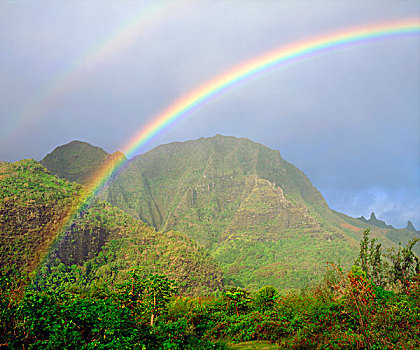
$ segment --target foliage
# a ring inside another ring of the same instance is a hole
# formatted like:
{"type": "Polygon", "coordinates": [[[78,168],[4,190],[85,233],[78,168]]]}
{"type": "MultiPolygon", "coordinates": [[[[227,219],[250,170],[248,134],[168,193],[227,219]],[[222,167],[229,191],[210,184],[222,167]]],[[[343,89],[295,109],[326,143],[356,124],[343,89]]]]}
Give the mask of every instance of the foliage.
{"type": "Polygon", "coordinates": [[[165,314],[167,311],[167,307],[172,295],[176,293],[177,289],[175,281],[169,279],[163,275],[151,275],[147,278],[141,279],[138,273],[133,269],[130,280],[120,286],[120,292],[118,296],[123,303],[137,315],[142,318],[146,315],[150,318],[150,326],[153,327],[159,315],[165,314]]]}
{"type": "Polygon", "coordinates": [[[226,311],[234,309],[237,316],[239,316],[239,313],[245,313],[248,311],[250,302],[249,293],[245,290],[238,288],[231,288],[221,293],[226,300],[226,311]]]}
{"type": "MultiPolygon", "coordinates": [[[[6,277],[1,280],[2,329],[0,343],[12,348],[72,348],[89,349],[93,348],[112,349],[209,349],[213,348],[226,349],[226,342],[240,344],[240,349],[262,341],[274,343],[281,348],[298,349],[419,349],[420,342],[420,274],[412,269],[410,275],[406,274],[402,286],[392,291],[374,284],[362,267],[356,265],[348,271],[331,264],[323,283],[306,289],[301,293],[278,294],[276,289],[267,285],[253,295],[243,289],[231,288],[217,295],[202,297],[177,296],[173,281],[162,275],[141,276],[140,271],[132,270],[129,278],[114,291],[107,290],[99,286],[96,293],[81,292],[75,289],[69,294],[65,289],[45,287],[45,291],[28,291],[21,301],[13,297],[13,286],[6,277]]],[[[399,256],[408,256],[409,247],[399,256]]],[[[56,283],[66,283],[63,278],[56,283]]]]}
{"type": "Polygon", "coordinates": [[[255,303],[256,307],[264,311],[266,311],[272,309],[275,305],[276,304],[276,300],[279,296],[278,291],[275,287],[271,286],[265,286],[258,291],[255,296],[255,303]]]}
{"type": "Polygon", "coordinates": [[[413,239],[408,243],[406,247],[401,248],[401,243],[397,252],[392,248],[389,249],[387,256],[391,262],[389,274],[389,281],[394,284],[399,283],[404,288],[408,288],[410,280],[420,272],[420,261],[419,257],[414,254],[412,250],[415,244],[420,241],[420,239],[413,239]]]}
{"type": "Polygon", "coordinates": [[[355,263],[356,266],[360,266],[365,275],[364,276],[378,286],[384,286],[386,282],[385,279],[385,270],[387,265],[383,263],[382,259],[381,244],[377,244],[375,239],[369,239],[370,230],[366,229],[363,234],[363,238],[360,244],[360,251],[359,256],[355,263]]]}
{"type": "Polygon", "coordinates": [[[392,285],[398,288],[406,288],[409,282],[420,270],[420,260],[413,251],[413,248],[420,239],[414,239],[408,242],[405,248],[401,248],[401,242],[397,251],[391,247],[384,256],[389,261],[383,261],[381,249],[381,244],[377,244],[375,239],[369,239],[370,229],[365,229],[363,238],[360,244],[360,249],[359,256],[355,262],[355,266],[360,267],[360,272],[363,272],[362,277],[371,282],[375,287],[383,287],[387,285],[392,285]]]}

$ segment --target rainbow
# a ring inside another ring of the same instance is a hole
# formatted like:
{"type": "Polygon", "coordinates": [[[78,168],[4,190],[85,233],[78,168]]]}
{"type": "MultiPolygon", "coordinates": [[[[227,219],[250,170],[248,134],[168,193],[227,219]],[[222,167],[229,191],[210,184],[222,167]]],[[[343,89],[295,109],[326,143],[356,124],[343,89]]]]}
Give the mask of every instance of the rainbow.
{"type": "MultiPolygon", "coordinates": [[[[355,44],[368,42],[377,39],[398,37],[420,33],[420,19],[406,19],[401,21],[371,25],[366,27],[347,30],[325,35],[317,38],[304,41],[280,48],[243,63],[199,87],[183,97],[176,101],[161,113],[156,116],[150,123],[143,128],[123,147],[122,151],[129,159],[142,146],[157,134],[167,128],[175,122],[215,96],[219,95],[234,86],[271,68],[311,55],[318,54],[355,44]]],[[[68,218],[72,217],[106,184],[110,177],[118,171],[127,159],[122,156],[103,166],[95,175],[88,184],[86,193],[81,199],[78,206],[74,208],[68,218]]],[[[62,230],[69,222],[69,218],[63,223],[62,230]]]]}

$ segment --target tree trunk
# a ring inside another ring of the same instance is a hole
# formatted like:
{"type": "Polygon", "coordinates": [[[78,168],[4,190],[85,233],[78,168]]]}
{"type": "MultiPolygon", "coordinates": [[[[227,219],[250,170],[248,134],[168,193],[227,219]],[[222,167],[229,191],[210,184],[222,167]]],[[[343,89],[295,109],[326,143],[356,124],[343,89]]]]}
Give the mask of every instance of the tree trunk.
{"type": "Polygon", "coordinates": [[[154,294],[154,301],[152,314],[150,324],[152,328],[154,324],[155,316],[154,311],[156,307],[156,294],[154,294]]]}

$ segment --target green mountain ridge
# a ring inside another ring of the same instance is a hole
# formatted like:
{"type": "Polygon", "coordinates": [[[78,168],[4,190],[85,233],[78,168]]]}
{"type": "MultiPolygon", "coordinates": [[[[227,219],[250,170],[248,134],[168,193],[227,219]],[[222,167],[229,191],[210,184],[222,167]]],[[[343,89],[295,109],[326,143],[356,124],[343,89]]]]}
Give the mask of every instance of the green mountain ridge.
{"type": "Polygon", "coordinates": [[[212,137],[183,142],[177,142],[159,146],[130,160],[101,194],[101,198],[120,208],[134,218],[141,219],[162,232],[173,230],[182,232],[207,249],[222,267],[227,282],[254,290],[270,283],[280,289],[300,288],[319,280],[327,262],[340,262],[349,267],[354,261],[364,229],[371,226],[372,233],[386,248],[395,247],[399,241],[406,241],[417,234],[378,225],[375,221],[363,222],[331,210],[321,194],[301,171],[281,157],[280,152],[246,139],[217,135],[212,137]]]}

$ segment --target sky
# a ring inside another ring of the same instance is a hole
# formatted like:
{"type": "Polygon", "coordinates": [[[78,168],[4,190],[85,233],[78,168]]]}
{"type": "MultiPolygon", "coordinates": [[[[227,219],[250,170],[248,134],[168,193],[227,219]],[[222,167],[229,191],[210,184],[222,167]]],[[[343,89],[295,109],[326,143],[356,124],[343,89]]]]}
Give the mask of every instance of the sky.
{"type": "MultiPolygon", "coordinates": [[[[120,150],[149,122],[170,105],[199,86],[246,61],[280,47],[342,30],[395,20],[420,19],[420,1],[273,1],[256,0],[174,1],[18,1],[0,0],[0,161],[15,161],[25,158],[41,159],[57,146],[77,139],[102,147],[108,152],[120,150]]],[[[331,208],[352,216],[369,216],[373,210],[377,217],[396,227],[405,227],[408,219],[420,230],[420,34],[369,41],[326,52],[272,68],[239,84],[199,107],[158,134],[136,152],[142,153],[160,144],[222,134],[248,138],[280,151],[283,157],[303,171],[324,196],[331,208]]]]}

